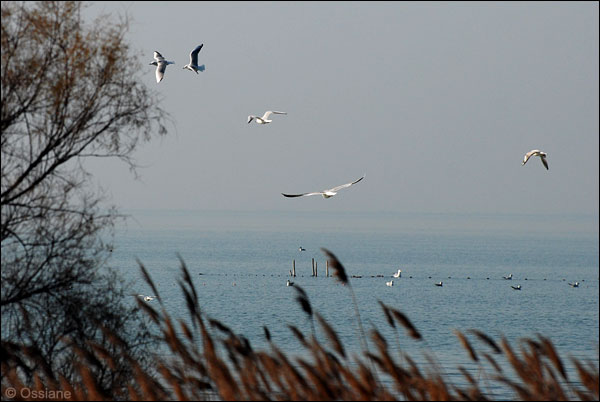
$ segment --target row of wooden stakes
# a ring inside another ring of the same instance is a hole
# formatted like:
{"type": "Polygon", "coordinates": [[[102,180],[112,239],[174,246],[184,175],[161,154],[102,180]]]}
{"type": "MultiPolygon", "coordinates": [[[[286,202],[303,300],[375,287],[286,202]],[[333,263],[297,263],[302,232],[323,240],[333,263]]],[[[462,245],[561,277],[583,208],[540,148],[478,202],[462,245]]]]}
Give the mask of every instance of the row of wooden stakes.
{"type": "MultiPolygon", "coordinates": [[[[317,263],[313,257],[312,260],[312,277],[316,277],[318,276],[317,263]]],[[[292,268],[289,272],[291,277],[296,277],[296,271],[295,258],[293,261],[292,268]]],[[[328,260],[326,260],[326,277],[329,277],[329,267],[328,260]]]]}

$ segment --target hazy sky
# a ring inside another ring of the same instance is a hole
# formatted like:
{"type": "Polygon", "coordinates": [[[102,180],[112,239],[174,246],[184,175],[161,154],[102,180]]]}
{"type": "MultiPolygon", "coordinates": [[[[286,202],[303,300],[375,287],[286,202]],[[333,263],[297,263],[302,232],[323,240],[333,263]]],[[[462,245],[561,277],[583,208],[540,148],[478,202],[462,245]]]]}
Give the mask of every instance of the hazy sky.
{"type": "Polygon", "coordinates": [[[498,3],[314,2],[301,3],[229,2],[106,2],[93,5],[84,14],[90,17],[102,12],[133,17],[127,39],[140,56],[139,62],[148,86],[157,90],[174,123],[168,136],[144,145],[136,154],[141,180],[136,180],[123,163],[101,159],[90,164],[93,172],[116,206],[127,208],[254,210],[447,212],[468,213],[582,213],[599,215],[599,10],[597,2],[502,2],[498,3]],[[318,191],[355,180],[365,173],[366,179],[328,200],[318,196],[287,199],[280,194],[318,191]],[[168,66],[164,81],[156,83],[152,56],[155,49],[177,64],[168,66]],[[247,124],[247,116],[270,110],[288,111],[268,125],[247,124]],[[198,61],[207,69],[198,75],[183,69],[192,48],[203,43],[198,61]],[[550,169],[546,171],[537,157],[522,166],[523,154],[534,148],[546,151],[550,169]]]}

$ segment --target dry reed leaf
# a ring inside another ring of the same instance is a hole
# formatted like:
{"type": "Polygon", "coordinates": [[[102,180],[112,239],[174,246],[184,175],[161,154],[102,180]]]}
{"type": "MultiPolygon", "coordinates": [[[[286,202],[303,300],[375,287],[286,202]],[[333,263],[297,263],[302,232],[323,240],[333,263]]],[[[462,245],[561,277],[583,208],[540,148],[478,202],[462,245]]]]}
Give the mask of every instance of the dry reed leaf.
{"type": "Polygon", "coordinates": [[[395,323],[391,314],[390,313],[389,309],[383,302],[379,301],[378,302],[383,310],[389,325],[395,328],[395,323]]]}
{"type": "Polygon", "coordinates": [[[217,320],[209,318],[208,321],[211,326],[228,335],[235,336],[232,330],[228,327],[217,320]]]}
{"type": "Polygon", "coordinates": [[[317,320],[325,332],[328,338],[332,343],[334,350],[344,358],[346,358],[345,350],[335,331],[333,329],[319,313],[316,313],[317,320]]]}
{"type": "Polygon", "coordinates": [[[152,294],[156,295],[158,301],[162,304],[162,301],[159,292],[158,292],[156,287],[150,276],[142,262],[138,259],[136,259],[137,262],[142,272],[143,277],[146,282],[151,288],[154,293],[152,294]]]}
{"type": "Polygon", "coordinates": [[[421,334],[419,333],[408,318],[404,314],[399,311],[395,309],[390,309],[394,318],[407,330],[410,337],[417,340],[421,340],[422,338],[421,334]]]}
{"type": "Polygon", "coordinates": [[[476,336],[482,341],[492,348],[496,354],[500,354],[503,352],[502,351],[494,341],[493,339],[484,333],[478,330],[471,329],[467,331],[472,333],[476,336]]]}
{"type": "Polygon", "coordinates": [[[498,373],[502,373],[502,369],[499,365],[492,357],[492,356],[487,353],[483,353],[482,355],[486,358],[498,373]]]}
{"type": "Polygon", "coordinates": [[[588,369],[578,359],[572,358],[571,360],[575,366],[582,384],[590,391],[597,401],[599,397],[599,374],[598,369],[592,366],[590,361],[588,369]]]}
{"type": "Polygon", "coordinates": [[[329,267],[334,270],[334,274],[342,284],[348,284],[348,277],[346,273],[345,269],[341,263],[334,254],[325,248],[320,249],[327,255],[329,262],[329,267]]]}
{"type": "Polygon", "coordinates": [[[300,330],[296,327],[294,325],[288,324],[288,328],[291,330],[294,335],[300,342],[305,348],[308,348],[309,347],[307,342],[304,336],[300,330]]]}
{"type": "Polygon", "coordinates": [[[311,318],[313,313],[312,310],[308,297],[306,293],[299,285],[292,286],[299,294],[296,299],[298,301],[302,308],[305,313],[307,313],[311,318]]]}
{"type": "Polygon", "coordinates": [[[462,345],[469,353],[470,357],[473,361],[477,362],[480,360],[479,359],[475,351],[467,339],[460,331],[456,330],[454,330],[455,335],[458,337],[462,345]]]}
{"type": "Polygon", "coordinates": [[[268,342],[271,342],[271,336],[270,332],[266,326],[263,326],[264,334],[265,334],[265,338],[266,338],[268,342]]]}
{"type": "Polygon", "coordinates": [[[541,341],[542,350],[544,354],[548,357],[553,364],[559,371],[562,377],[568,380],[567,372],[565,371],[563,363],[559,357],[557,352],[552,343],[549,339],[542,336],[538,335],[541,341]]]}

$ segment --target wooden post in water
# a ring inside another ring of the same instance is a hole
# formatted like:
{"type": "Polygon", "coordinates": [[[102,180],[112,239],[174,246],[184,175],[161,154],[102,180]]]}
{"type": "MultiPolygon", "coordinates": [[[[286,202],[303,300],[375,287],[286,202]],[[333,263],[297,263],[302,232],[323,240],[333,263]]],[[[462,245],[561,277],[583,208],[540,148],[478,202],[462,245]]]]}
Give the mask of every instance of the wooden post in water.
{"type": "Polygon", "coordinates": [[[317,261],[315,261],[315,269],[314,267],[315,273],[315,277],[318,277],[318,272],[317,261]]]}
{"type": "Polygon", "coordinates": [[[326,260],[326,277],[329,277],[329,271],[328,264],[328,260],[326,260]]]}
{"type": "Polygon", "coordinates": [[[296,277],[295,263],[295,259],[294,258],[293,263],[292,276],[295,277],[296,277]]]}
{"type": "Polygon", "coordinates": [[[314,278],[315,274],[315,269],[314,258],[312,258],[312,275],[314,278]]]}

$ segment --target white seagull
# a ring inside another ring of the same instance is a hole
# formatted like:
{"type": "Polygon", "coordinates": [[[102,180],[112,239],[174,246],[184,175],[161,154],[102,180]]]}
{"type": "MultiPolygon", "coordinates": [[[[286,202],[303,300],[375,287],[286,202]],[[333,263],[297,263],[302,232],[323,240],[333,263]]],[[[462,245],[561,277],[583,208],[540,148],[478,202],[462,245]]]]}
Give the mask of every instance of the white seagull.
{"type": "Polygon", "coordinates": [[[576,287],[580,286],[579,285],[579,282],[575,282],[573,283],[569,283],[570,286],[575,288],[576,287]]]}
{"type": "Polygon", "coordinates": [[[548,170],[548,164],[546,158],[547,154],[546,153],[536,149],[535,149],[526,153],[523,160],[522,165],[524,165],[528,160],[531,156],[539,156],[545,168],[548,170]]]}
{"type": "Polygon", "coordinates": [[[140,295],[136,295],[142,299],[147,302],[152,301],[157,297],[155,296],[147,296],[139,294],[140,295]]]}
{"type": "Polygon", "coordinates": [[[392,280],[388,282],[386,282],[386,285],[391,287],[392,285],[393,287],[393,280],[392,280]]]}
{"type": "Polygon", "coordinates": [[[294,284],[294,282],[292,282],[289,280],[287,280],[286,286],[293,286],[294,284]]]}
{"type": "Polygon", "coordinates": [[[325,198],[330,198],[337,194],[338,191],[342,189],[350,186],[359,182],[367,175],[363,175],[362,177],[353,182],[345,184],[329,189],[318,192],[305,193],[299,194],[288,194],[282,193],[283,196],[288,197],[313,196],[311,195],[321,195],[325,198]]]}
{"type": "Polygon", "coordinates": [[[505,280],[512,280],[512,273],[507,276],[503,277],[505,280]]]}
{"type": "Polygon", "coordinates": [[[439,281],[441,282],[434,284],[437,286],[442,287],[443,286],[443,282],[439,281]]]}
{"type": "Polygon", "coordinates": [[[511,284],[511,287],[515,290],[521,290],[521,285],[513,286],[511,284]]]}
{"type": "Polygon", "coordinates": [[[165,60],[163,56],[157,51],[154,51],[154,59],[156,60],[148,64],[157,66],[156,71],[156,78],[158,84],[164,77],[164,74],[166,70],[167,65],[171,64],[175,64],[174,62],[165,60]]]}
{"type": "Polygon", "coordinates": [[[258,124],[267,124],[272,122],[272,120],[268,120],[272,113],[273,114],[287,114],[287,112],[275,111],[266,111],[262,117],[251,115],[248,116],[248,125],[254,118],[258,124]]]}
{"type": "Polygon", "coordinates": [[[393,275],[394,278],[400,278],[401,276],[401,272],[403,272],[400,269],[395,273],[393,275]]]}
{"type": "Polygon", "coordinates": [[[300,250],[301,252],[306,250],[306,249],[300,246],[299,248],[299,252],[300,250]]]}
{"type": "Polygon", "coordinates": [[[201,49],[202,49],[203,45],[203,43],[190,52],[190,60],[189,64],[185,65],[182,69],[188,69],[188,70],[196,72],[197,75],[199,71],[203,71],[205,70],[205,66],[204,64],[199,66],[198,63],[198,54],[201,49]]]}

